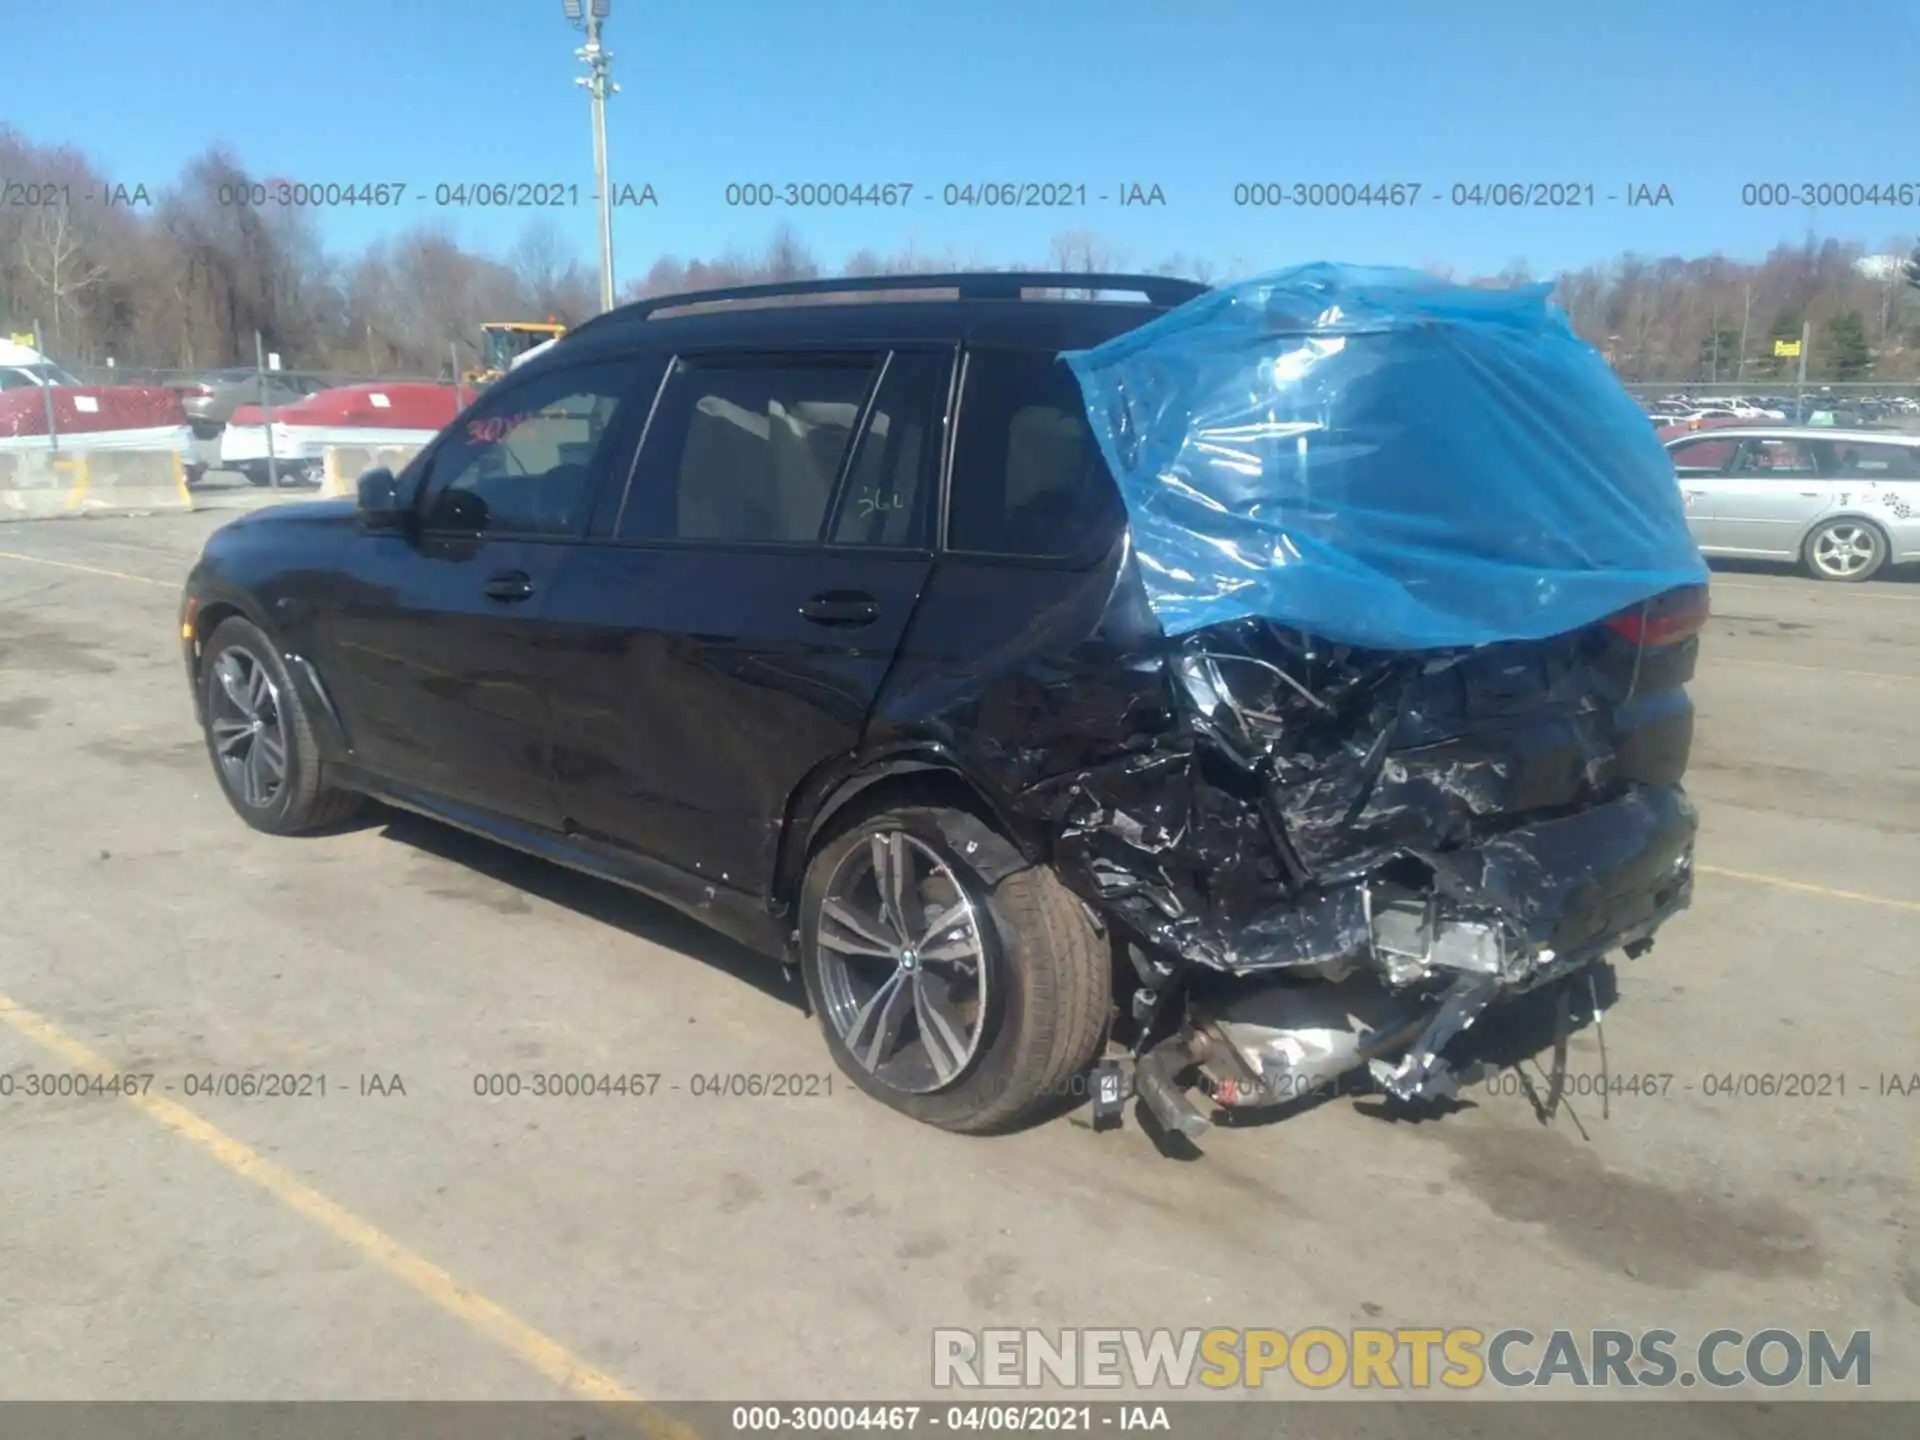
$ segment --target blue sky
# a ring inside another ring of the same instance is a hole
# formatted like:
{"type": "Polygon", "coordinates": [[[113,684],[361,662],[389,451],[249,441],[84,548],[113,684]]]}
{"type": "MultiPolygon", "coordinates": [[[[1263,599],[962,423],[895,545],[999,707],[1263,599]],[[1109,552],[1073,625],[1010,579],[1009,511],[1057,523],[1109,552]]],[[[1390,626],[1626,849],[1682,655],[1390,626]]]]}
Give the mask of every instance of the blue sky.
{"type": "MultiPolygon", "coordinates": [[[[616,0],[606,37],[622,92],[609,105],[614,184],[653,187],[660,204],[616,214],[616,268],[623,282],[663,253],[710,256],[731,244],[754,249],[785,219],[829,266],[857,248],[946,247],[989,261],[1042,260],[1056,231],[1090,230],[1139,266],[1178,252],[1258,268],[1322,258],[1495,269],[1522,257],[1540,271],[1638,252],[1752,256],[1811,231],[1872,244],[1920,235],[1920,209],[1743,206],[1740,187],[1757,182],[1920,182],[1920,6],[1909,0],[1856,0],[1832,9],[1774,0],[1473,0],[1314,4],[1266,0],[616,0]],[[746,210],[725,203],[728,182],[913,182],[906,209],[746,210]],[[1234,185],[1251,181],[1421,184],[1417,208],[1254,209],[1234,205],[1234,185]],[[973,181],[1084,183],[1091,203],[1069,210],[969,209],[944,204],[944,186],[973,181]],[[1550,181],[1596,188],[1594,209],[1518,211],[1452,204],[1452,185],[1550,181]],[[1672,205],[1640,208],[1606,198],[1640,184],[1669,187],[1672,205]],[[1123,208],[1090,197],[1158,184],[1166,204],[1123,208]]],[[[422,221],[446,222],[467,243],[504,249],[535,212],[555,220],[586,261],[596,253],[587,102],[558,0],[6,0],[6,119],[34,141],[77,143],[120,184],[162,185],[210,141],[227,142],[254,173],[321,182],[406,182],[401,208],[322,212],[324,235],[343,249],[422,221]],[[577,209],[478,212],[434,205],[436,184],[540,180],[581,186],[577,209]]]]}

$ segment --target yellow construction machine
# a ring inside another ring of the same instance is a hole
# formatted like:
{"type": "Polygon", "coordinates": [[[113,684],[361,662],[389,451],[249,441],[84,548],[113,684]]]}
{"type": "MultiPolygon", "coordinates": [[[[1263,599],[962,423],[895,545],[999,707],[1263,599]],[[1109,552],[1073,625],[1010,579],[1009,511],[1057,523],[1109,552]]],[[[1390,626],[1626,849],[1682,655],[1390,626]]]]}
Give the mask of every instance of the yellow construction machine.
{"type": "Polygon", "coordinates": [[[523,356],[537,346],[556,340],[566,333],[567,327],[550,316],[547,322],[498,321],[482,323],[481,365],[465,372],[464,383],[470,387],[481,387],[501,378],[523,356]]]}

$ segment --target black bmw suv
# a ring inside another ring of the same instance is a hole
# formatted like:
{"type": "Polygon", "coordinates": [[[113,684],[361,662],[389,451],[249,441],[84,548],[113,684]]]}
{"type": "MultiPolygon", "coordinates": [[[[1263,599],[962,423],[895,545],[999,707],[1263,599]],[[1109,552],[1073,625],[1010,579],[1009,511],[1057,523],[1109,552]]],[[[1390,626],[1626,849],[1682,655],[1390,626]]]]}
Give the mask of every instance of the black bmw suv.
{"type": "Polygon", "coordinates": [[[1101,1107],[1135,1092],[1164,1124],[1197,1134],[1196,1086],[1218,1106],[1281,1104],[1360,1066],[1407,1099],[1446,1089],[1442,1049],[1494,1000],[1560,984],[1614,949],[1637,952],[1690,894],[1693,815],[1679,787],[1692,725],[1686,697],[1705,593],[1674,592],[1574,635],[1435,658],[1351,651],[1257,624],[1179,644],[1164,636],[1144,598],[1122,502],[1061,351],[1097,346],[1203,292],[1164,277],[980,274],[816,282],[669,297],[609,311],[487,391],[403,471],[362,475],[357,497],[262,509],[214,534],[187,582],[181,626],[198,713],[224,793],[249,825],[281,835],[334,825],[371,796],[650,893],[800,970],[835,1061],[869,1093],[933,1125],[976,1133],[1019,1125],[1091,1082],[1101,1107]]]}

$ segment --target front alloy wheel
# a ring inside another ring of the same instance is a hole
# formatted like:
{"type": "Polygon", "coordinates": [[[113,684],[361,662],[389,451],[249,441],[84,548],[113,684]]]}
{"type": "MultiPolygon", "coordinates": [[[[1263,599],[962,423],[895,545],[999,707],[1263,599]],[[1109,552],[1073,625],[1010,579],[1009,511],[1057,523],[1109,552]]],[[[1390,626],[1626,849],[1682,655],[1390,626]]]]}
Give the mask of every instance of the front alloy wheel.
{"type": "Polygon", "coordinates": [[[199,678],[205,739],[223,795],[247,824],[268,833],[286,835],[326,828],[348,818],[361,802],[357,794],[328,784],[312,725],[273,640],[250,622],[236,615],[220,623],[207,638],[199,678]]]}
{"type": "Polygon", "coordinates": [[[288,738],[279,687],[258,658],[237,644],[221,651],[212,663],[213,684],[209,688],[209,730],[223,781],[231,797],[253,811],[269,810],[281,794],[287,780],[288,738]]]}

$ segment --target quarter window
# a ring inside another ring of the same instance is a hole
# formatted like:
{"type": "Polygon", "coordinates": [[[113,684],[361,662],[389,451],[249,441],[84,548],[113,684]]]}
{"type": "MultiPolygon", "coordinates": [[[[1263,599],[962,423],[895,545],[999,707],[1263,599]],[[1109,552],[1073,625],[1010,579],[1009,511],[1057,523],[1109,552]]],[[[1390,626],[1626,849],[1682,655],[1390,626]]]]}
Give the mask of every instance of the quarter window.
{"type": "Polygon", "coordinates": [[[1090,429],[1078,383],[1068,366],[1052,352],[979,348],[969,352],[960,409],[949,512],[948,547],[954,551],[1061,558],[1081,552],[1092,537],[1112,531],[1124,515],[1120,497],[1090,429]]]}
{"type": "Polygon", "coordinates": [[[1865,479],[1909,480],[1920,479],[1920,446],[1871,443],[1835,442],[1838,474],[1865,479]]]}

